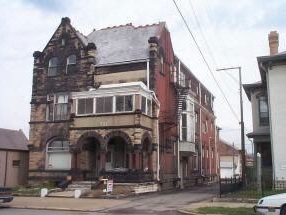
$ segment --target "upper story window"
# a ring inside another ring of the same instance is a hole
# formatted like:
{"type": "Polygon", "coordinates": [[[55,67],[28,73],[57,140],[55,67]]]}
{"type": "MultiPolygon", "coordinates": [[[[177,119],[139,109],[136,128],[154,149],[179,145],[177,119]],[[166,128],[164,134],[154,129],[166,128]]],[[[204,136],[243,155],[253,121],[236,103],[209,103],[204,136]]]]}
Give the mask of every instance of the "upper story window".
{"type": "Polygon", "coordinates": [[[180,74],[179,82],[180,86],[185,87],[186,87],[186,81],[185,74],[183,72],[180,72],[179,76],[180,74]]]}
{"type": "Polygon", "coordinates": [[[182,114],[181,117],[182,115],[181,122],[182,120],[181,125],[181,140],[183,141],[187,141],[187,128],[188,130],[187,121],[187,114],[182,114]]]}
{"type": "Polygon", "coordinates": [[[93,98],[86,98],[82,99],[78,99],[77,102],[77,113],[78,115],[91,114],[93,113],[93,98]]]}
{"type": "Polygon", "coordinates": [[[52,99],[50,95],[47,96],[47,100],[50,101],[54,101],[51,103],[47,104],[46,113],[46,117],[47,121],[60,120],[67,120],[68,118],[68,95],[64,94],[57,94],[59,95],[54,95],[52,99]]]}
{"type": "Polygon", "coordinates": [[[109,97],[97,97],[96,100],[96,113],[112,113],[113,111],[113,97],[111,96],[109,97]]]}
{"type": "Polygon", "coordinates": [[[57,120],[64,120],[68,119],[68,96],[66,95],[57,95],[55,101],[55,106],[54,119],[57,120]]]}
{"type": "Polygon", "coordinates": [[[161,56],[160,61],[161,68],[160,71],[161,74],[164,74],[164,60],[163,56],[161,56]]]}
{"type": "Polygon", "coordinates": [[[67,59],[67,65],[71,65],[76,64],[76,55],[74,54],[72,55],[70,55],[67,59]]]}
{"type": "Polygon", "coordinates": [[[128,95],[124,96],[117,96],[115,97],[116,101],[116,112],[123,112],[132,111],[133,109],[133,96],[131,95],[128,95]]]}
{"type": "Polygon", "coordinates": [[[146,98],[147,97],[141,96],[141,109],[142,113],[143,113],[150,116],[152,115],[152,104],[151,100],[146,98]]]}
{"type": "Polygon", "coordinates": [[[53,76],[57,75],[58,59],[57,57],[53,57],[49,60],[48,71],[48,76],[53,76]]]}
{"type": "Polygon", "coordinates": [[[142,96],[141,96],[141,109],[142,113],[147,114],[147,109],[146,104],[147,106],[146,101],[147,100],[146,97],[142,96]]]}
{"type": "Polygon", "coordinates": [[[267,101],[266,96],[260,96],[259,99],[259,117],[260,125],[262,126],[266,125],[269,125],[269,118],[268,105],[267,101]]]}
{"type": "Polygon", "coordinates": [[[187,103],[185,99],[182,103],[182,110],[185,111],[187,110],[187,103]]]}
{"type": "Polygon", "coordinates": [[[207,132],[207,127],[208,127],[207,123],[208,125],[207,121],[206,121],[202,123],[202,132],[205,133],[207,132]]]}

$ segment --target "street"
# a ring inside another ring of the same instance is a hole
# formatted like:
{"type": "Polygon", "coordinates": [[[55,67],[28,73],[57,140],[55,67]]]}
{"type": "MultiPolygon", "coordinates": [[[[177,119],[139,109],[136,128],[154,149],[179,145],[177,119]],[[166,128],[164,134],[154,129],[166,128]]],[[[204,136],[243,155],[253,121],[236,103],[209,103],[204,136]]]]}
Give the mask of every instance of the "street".
{"type": "Polygon", "coordinates": [[[122,205],[111,207],[107,207],[94,212],[82,212],[60,211],[37,210],[25,209],[3,208],[0,209],[0,215],[9,215],[13,214],[18,215],[39,215],[37,214],[46,215],[65,215],[70,214],[74,215],[81,214],[105,215],[122,214],[133,214],[140,215],[155,214],[160,215],[167,214],[165,215],[177,214],[176,210],[192,203],[197,202],[217,196],[218,190],[218,186],[208,186],[204,187],[198,187],[183,191],[179,192],[158,193],[142,195],[137,197],[128,198],[128,202],[122,205]]]}

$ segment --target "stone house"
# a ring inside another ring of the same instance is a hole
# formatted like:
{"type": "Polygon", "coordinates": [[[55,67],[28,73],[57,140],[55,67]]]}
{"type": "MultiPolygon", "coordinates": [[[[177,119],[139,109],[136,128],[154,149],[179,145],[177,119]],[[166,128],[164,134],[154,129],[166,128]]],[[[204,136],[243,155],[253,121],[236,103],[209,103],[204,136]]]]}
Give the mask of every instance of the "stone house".
{"type": "MultiPolygon", "coordinates": [[[[33,83],[31,105],[30,136],[30,150],[29,177],[30,181],[49,180],[60,181],[71,175],[74,180],[91,180],[103,174],[113,178],[117,182],[159,182],[163,189],[182,185],[182,162],[185,158],[180,157],[179,124],[181,120],[181,108],[182,98],[186,100],[185,93],[190,95],[189,86],[185,89],[184,96],[180,96],[178,83],[180,71],[176,62],[173,50],[169,31],[164,23],[135,27],[131,24],[96,30],[85,36],[78,32],[71,24],[70,19],[66,17],[62,19],[61,23],[42,52],[38,51],[34,52],[33,83]]],[[[190,183],[192,156],[199,156],[200,147],[189,138],[189,152],[187,156],[186,182],[190,183]]]]}
{"type": "Polygon", "coordinates": [[[28,181],[28,167],[29,159],[28,140],[22,131],[23,130],[13,130],[0,128],[0,173],[1,171],[0,178],[0,186],[9,187],[13,187],[21,185],[26,185],[28,181]]]}

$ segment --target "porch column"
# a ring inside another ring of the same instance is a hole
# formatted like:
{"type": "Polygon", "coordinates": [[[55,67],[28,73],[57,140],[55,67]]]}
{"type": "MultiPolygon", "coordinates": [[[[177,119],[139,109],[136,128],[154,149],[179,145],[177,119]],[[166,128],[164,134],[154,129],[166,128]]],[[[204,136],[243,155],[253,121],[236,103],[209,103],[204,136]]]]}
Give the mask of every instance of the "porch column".
{"type": "Polygon", "coordinates": [[[135,169],[141,169],[141,165],[139,164],[141,164],[141,160],[143,159],[141,159],[142,145],[140,144],[135,144],[134,146],[135,162],[135,169]]]}
{"type": "Polygon", "coordinates": [[[99,171],[103,170],[104,169],[105,170],[106,156],[106,151],[105,150],[101,150],[100,155],[100,170],[99,171]]]}

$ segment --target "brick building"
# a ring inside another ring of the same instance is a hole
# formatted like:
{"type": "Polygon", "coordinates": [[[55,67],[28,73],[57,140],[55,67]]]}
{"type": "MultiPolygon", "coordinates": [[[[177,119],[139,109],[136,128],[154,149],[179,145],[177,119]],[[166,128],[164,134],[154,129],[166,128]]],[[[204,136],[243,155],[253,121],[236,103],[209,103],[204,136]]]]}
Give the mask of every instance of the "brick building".
{"type": "Polygon", "coordinates": [[[114,178],[115,182],[133,182],[152,181],[161,182],[162,189],[182,185],[189,186],[195,177],[200,178],[202,174],[211,176],[215,175],[215,159],[211,159],[209,166],[201,154],[201,150],[212,158],[216,158],[216,150],[214,114],[212,108],[213,96],[174,55],[169,31],[164,23],[135,27],[131,24],[96,30],[85,36],[78,32],[71,24],[70,19],[66,17],[62,19],[61,23],[42,52],[34,52],[34,62],[30,128],[30,153],[29,176],[30,181],[48,180],[61,181],[68,175],[72,175],[74,180],[90,180],[102,174],[106,174],[114,178]]]}

